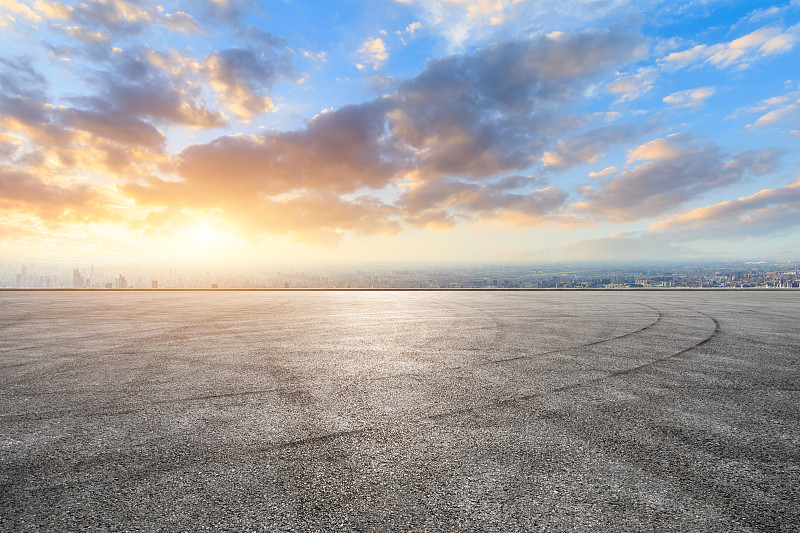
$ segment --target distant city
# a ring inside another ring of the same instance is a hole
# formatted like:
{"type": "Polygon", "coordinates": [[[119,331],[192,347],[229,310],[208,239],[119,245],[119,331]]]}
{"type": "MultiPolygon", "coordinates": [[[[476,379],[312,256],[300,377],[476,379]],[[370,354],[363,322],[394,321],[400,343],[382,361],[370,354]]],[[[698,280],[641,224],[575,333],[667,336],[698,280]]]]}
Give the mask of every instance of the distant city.
{"type": "Polygon", "coordinates": [[[83,266],[38,263],[0,264],[0,288],[141,289],[251,289],[334,288],[587,288],[596,289],[645,288],[800,288],[800,262],[752,261],[748,262],[680,263],[659,266],[581,265],[556,264],[540,265],[391,267],[360,267],[305,270],[285,269],[272,271],[267,269],[239,272],[205,269],[160,268],[124,265],[89,265],[83,266]]]}

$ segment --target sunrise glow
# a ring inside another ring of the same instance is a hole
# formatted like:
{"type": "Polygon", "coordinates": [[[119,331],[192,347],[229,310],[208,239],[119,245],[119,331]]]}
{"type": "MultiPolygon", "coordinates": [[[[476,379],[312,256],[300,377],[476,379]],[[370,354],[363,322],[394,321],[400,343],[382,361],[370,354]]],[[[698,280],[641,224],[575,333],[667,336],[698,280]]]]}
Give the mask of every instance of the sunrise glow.
{"type": "Polygon", "coordinates": [[[277,256],[305,261],[543,261],[585,259],[791,258],[800,247],[798,186],[800,4],[796,2],[615,3],[396,1],[357,3],[212,1],[155,3],[102,0],[82,2],[4,0],[0,5],[4,45],[0,57],[0,237],[4,261],[159,261],[206,253],[237,263],[270,261],[277,256]]]}

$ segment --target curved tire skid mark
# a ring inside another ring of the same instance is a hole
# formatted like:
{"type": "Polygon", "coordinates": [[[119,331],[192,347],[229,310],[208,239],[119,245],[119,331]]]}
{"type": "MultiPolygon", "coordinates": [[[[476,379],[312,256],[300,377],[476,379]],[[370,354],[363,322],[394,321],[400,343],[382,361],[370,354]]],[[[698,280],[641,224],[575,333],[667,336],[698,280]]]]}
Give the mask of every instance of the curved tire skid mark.
{"type": "Polygon", "coordinates": [[[483,366],[502,363],[509,362],[536,357],[551,355],[555,353],[565,352],[588,347],[632,336],[645,331],[655,326],[663,319],[664,315],[660,310],[652,306],[645,304],[637,304],[656,311],[658,315],[654,321],[637,330],[616,336],[587,343],[548,351],[531,354],[526,354],[509,358],[497,359],[488,361],[481,364],[483,366]]]}
{"type": "MultiPolygon", "coordinates": [[[[646,368],[655,364],[677,357],[694,350],[710,342],[721,330],[719,322],[714,318],[699,311],[694,311],[712,320],[715,326],[714,330],[706,338],[691,346],[673,354],[635,367],[613,372],[599,378],[533,394],[509,398],[483,405],[419,417],[417,420],[435,420],[508,405],[586,386],[621,375],[629,374],[646,368]]],[[[312,436],[281,443],[275,443],[269,446],[268,449],[293,449],[307,445],[324,444],[340,438],[380,431],[384,431],[388,426],[378,426],[341,431],[312,436]]],[[[587,344],[582,346],[590,346],[633,335],[646,330],[656,325],[663,317],[663,313],[659,310],[647,305],[659,313],[659,317],[652,323],[636,331],[612,338],[587,344]]]]}
{"type": "MultiPolygon", "coordinates": [[[[366,378],[366,381],[371,382],[380,381],[398,378],[410,378],[419,381],[423,381],[424,376],[417,372],[402,372],[388,375],[366,378]]],[[[445,302],[429,302],[441,308],[450,311],[455,311],[461,308],[466,308],[472,310],[476,310],[476,308],[449,300],[445,300],[445,302]]],[[[492,346],[496,345],[500,326],[494,317],[483,311],[480,312],[485,315],[494,323],[495,337],[492,341],[492,346]]],[[[440,333],[429,338],[428,342],[438,341],[446,337],[447,333],[440,333]]],[[[451,370],[457,370],[463,367],[459,365],[460,366],[446,367],[432,371],[433,373],[451,370]]],[[[457,318],[462,315],[449,315],[447,319],[457,318]]],[[[442,328],[442,332],[446,331],[446,328],[442,328]]],[[[487,363],[478,363],[479,366],[487,363]]]]}
{"type": "MultiPolygon", "coordinates": [[[[652,309],[658,313],[657,318],[652,322],[637,330],[616,336],[587,343],[548,351],[522,355],[508,358],[489,360],[477,363],[473,366],[487,366],[550,355],[557,353],[566,352],[613,341],[631,336],[642,332],[654,327],[663,319],[664,315],[660,310],[650,305],[638,303],[640,305],[652,309]]],[[[422,380],[422,376],[418,373],[401,373],[369,379],[372,381],[384,380],[399,377],[410,377],[417,380],[422,380]]],[[[442,371],[462,369],[461,366],[443,368],[442,371]]]]}
{"type": "MultiPolygon", "coordinates": [[[[704,339],[693,345],[668,356],[651,361],[638,366],[613,372],[601,377],[537,393],[509,398],[478,406],[456,410],[419,417],[417,420],[435,420],[513,404],[587,386],[622,375],[626,375],[649,367],[655,364],[675,358],[694,350],[708,343],[721,332],[721,328],[719,322],[711,316],[699,311],[694,311],[705,316],[713,321],[715,327],[711,334],[704,339]]],[[[374,426],[376,427],[361,428],[321,434],[269,445],[266,449],[293,449],[307,445],[323,444],[340,438],[379,431],[383,431],[389,426],[374,426]]],[[[630,336],[648,329],[656,325],[663,318],[663,313],[656,309],[660,315],[655,321],[639,330],[609,339],[589,343],[581,346],[590,346],[630,336]]],[[[105,416],[119,414],[126,414],[133,411],[124,411],[116,413],[91,413],[90,416],[105,416]]],[[[205,399],[204,397],[186,398],[187,401],[205,399]]],[[[248,393],[240,393],[235,395],[241,396],[248,393]]],[[[568,349],[551,352],[564,351],[568,349]]]]}
{"type": "Polygon", "coordinates": [[[607,377],[614,377],[618,375],[625,375],[647,368],[651,366],[680,356],[696,349],[712,341],[721,331],[721,325],[717,319],[705,313],[696,310],[686,309],[692,311],[693,311],[706,317],[713,321],[714,329],[709,336],[694,345],[675,353],[632,368],[616,371],[607,377]]]}
{"type": "Polygon", "coordinates": [[[612,372],[598,378],[566,385],[558,388],[526,395],[513,397],[473,407],[429,415],[423,418],[433,420],[475,412],[480,410],[503,406],[523,401],[544,397],[550,395],[582,388],[616,377],[633,373],[675,358],[692,351],[710,342],[722,331],[719,321],[706,313],[686,308],[712,320],[715,326],[713,331],[705,338],[693,345],[670,355],[633,367],[612,372]]]}
{"type": "MultiPolygon", "coordinates": [[[[626,375],[649,367],[655,364],[675,358],[694,350],[708,343],[721,332],[721,328],[719,322],[711,316],[699,311],[693,311],[705,316],[713,321],[715,328],[707,337],[693,345],[670,355],[630,368],[612,372],[598,378],[532,394],[513,397],[477,406],[428,415],[417,418],[418,421],[425,420],[436,420],[514,404],[592,385],[596,383],[622,375],[626,375]]],[[[270,443],[265,449],[294,449],[307,445],[325,444],[340,438],[386,430],[388,426],[378,426],[326,433],[283,442],[270,443]]],[[[207,397],[195,397],[176,400],[192,401],[227,396],[245,396],[247,392],[225,395],[214,395],[207,397]]],[[[87,413],[90,416],[111,416],[130,413],[135,411],[87,413]]],[[[623,335],[629,336],[652,327],[662,318],[663,314],[659,310],[659,317],[654,323],[639,330],[623,335]]],[[[586,346],[594,345],[615,339],[608,339],[587,344],[586,346]]],[[[253,394],[262,393],[266,391],[254,391],[253,394]]]]}

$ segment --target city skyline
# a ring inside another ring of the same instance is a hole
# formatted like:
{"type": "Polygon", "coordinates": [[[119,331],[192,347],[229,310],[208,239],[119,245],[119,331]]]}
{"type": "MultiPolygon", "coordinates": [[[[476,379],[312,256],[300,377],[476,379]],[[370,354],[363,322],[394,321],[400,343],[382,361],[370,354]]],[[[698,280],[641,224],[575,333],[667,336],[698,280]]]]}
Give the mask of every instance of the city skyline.
{"type": "Polygon", "coordinates": [[[162,3],[97,0],[79,2],[7,0],[0,4],[0,24],[6,40],[0,61],[0,261],[96,264],[172,263],[250,266],[280,262],[308,265],[388,262],[525,264],[555,261],[752,259],[797,260],[800,247],[800,78],[794,77],[800,58],[800,2],[555,2],[467,0],[267,3],[244,0],[167,1],[162,3]]]}
{"type": "Polygon", "coordinates": [[[487,265],[362,265],[317,267],[310,269],[294,268],[288,265],[258,268],[222,269],[204,268],[201,264],[189,269],[173,266],[91,265],[82,267],[64,264],[0,264],[0,289],[193,289],[271,290],[276,289],[643,289],[721,288],[728,289],[800,289],[800,261],[765,262],[727,262],[644,264],[594,264],[583,262],[569,264],[487,265]]]}

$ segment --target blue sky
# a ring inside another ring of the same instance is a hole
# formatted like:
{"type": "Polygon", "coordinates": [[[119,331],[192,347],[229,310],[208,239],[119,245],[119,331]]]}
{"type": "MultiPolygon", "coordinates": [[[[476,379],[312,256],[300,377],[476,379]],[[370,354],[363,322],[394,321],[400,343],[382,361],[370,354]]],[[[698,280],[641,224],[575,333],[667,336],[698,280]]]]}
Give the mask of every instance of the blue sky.
{"type": "Polygon", "coordinates": [[[574,2],[503,0],[343,2],[211,0],[155,3],[108,0],[69,2],[2,0],[0,10],[4,44],[0,57],[0,237],[7,259],[102,262],[174,260],[231,262],[464,261],[640,260],[722,258],[796,258],[800,243],[800,2],[574,2]]]}

